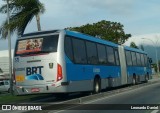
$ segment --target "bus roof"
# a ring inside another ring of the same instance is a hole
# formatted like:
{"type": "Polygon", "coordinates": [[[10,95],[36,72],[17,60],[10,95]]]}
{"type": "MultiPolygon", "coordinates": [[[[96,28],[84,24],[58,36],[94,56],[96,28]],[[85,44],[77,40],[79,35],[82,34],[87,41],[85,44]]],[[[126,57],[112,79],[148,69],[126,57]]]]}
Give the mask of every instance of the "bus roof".
{"type": "MultiPolygon", "coordinates": [[[[25,37],[33,36],[38,35],[42,35],[56,33],[65,32],[66,34],[67,35],[68,35],[79,38],[87,40],[92,41],[99,43],[105,44],[111,46],[116,47],[120,46],[119,45],[109,41],[96,37],[94,37],[90,35],[85,34],[75,31],[65,30],[61,29],[63,30],[55,30],[41,31],[29,33],[25,34],[21,36],[22,38],[25,37]]],[[[141,53],[147,54],[146,52],[139,49],[133,48],[126,46],[124,46],[125,51],[126,50],[133,51],[141,53]]]]}
{"type": "MultiPolygon", "coordinates": [[[[114,47],[118,47],[118,44],[112,43],[114,42],[107,41],[103,39],[97,38],[89,35],[74,31],[65,30],[61,29],[63,30],[56,30],[42,31],[34,32],[25,34],[20,37],[24,38],[26,38],[30,36],[42,35],[55,33],[64,32],[67,34],[65,35],[69,35],[74,37],[75,36],[78,38],[84,39],[97,42],[100,43],[109,45],[114,47]]],[[[20,38],[18,38],[20,39],[22,38],[20,38]]]]}
{"type": "Polygon", "coordinates": [[[24,34],[20,37],[25,37],[37,35],[42,35],[47,34],[60,32],[60,30],[50,30],[48,31],[39,31],[25,34],[24,34]]]}
{"type": "Polygon", "coordinates": [[[140,49],[133,48],[126,46],[124,46],[124,49],[127,50],[137,52],[145,54],[148,54],[146,52],[140,49]]]}
{"type": "Polygon", "coordinates": [[[74,31],[64,30],[66,31],[66,35],[69,35],[74,37],[75,36],[79,38],[87,40],[92,41],[99,43],[105,44],[115,47],[119,47],[117,46],[119,45],[114,43],[100,38],[91,36],[89,35],[78,32],[74,31]]]}

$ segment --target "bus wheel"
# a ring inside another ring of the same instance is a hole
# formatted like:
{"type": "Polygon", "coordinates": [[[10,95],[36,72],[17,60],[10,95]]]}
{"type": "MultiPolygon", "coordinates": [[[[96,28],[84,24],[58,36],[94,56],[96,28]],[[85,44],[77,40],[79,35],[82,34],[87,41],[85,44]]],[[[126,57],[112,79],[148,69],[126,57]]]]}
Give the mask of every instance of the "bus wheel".
{"type": "Polygon", "coordinates": [[[100,78],[95,78],[94,83],[94,93],[99,93],[101,90],[101,83],[100,78]]]}

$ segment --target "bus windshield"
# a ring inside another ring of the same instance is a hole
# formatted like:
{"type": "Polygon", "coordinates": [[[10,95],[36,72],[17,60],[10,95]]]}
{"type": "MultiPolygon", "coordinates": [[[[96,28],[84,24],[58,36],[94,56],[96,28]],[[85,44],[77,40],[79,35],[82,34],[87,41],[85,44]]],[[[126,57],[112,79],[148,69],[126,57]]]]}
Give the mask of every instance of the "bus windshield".
{"type": "Polygon", "coordinates": [[[58,39],[58,35],[53,35],[49,36],[46,36],[33,38],[29,38],[20,40],[17,41],[16,48],[15,56],[27,55],[31,54],[46,53],[57,52],[58,39]]]}

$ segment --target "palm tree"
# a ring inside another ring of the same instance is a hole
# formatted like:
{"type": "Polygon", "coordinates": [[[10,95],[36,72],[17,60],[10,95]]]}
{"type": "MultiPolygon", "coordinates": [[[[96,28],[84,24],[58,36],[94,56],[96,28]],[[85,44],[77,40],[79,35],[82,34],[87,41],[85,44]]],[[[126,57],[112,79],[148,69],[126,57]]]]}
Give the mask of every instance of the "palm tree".
{"type": "MultiPolygon", "coordinates": [[[[0,34],[2,37],[2,38],[6,39],[6,38],[8,34],[8,30],[9,28],[12,35],[15,32],[17,32],[18,35],[22,35],[24,32],[26,27],[30,21],[34,18],[32,17],[36,17],[37,23],[37,27],[39,32],[41,29],[40,23],[40,19],[39,15],[43,13],[44,13],[45,9],[44,10],[44,5],[38,0],[9,0],[10,4],[9,2],[9,10],[11,15],[10,16],[10,22],[8,25],[7,20],[4,22],[3,22],[0,28],[0,34]]],[[[0,13],[7,13],[7,4],[0,6],[0,13]]]]}

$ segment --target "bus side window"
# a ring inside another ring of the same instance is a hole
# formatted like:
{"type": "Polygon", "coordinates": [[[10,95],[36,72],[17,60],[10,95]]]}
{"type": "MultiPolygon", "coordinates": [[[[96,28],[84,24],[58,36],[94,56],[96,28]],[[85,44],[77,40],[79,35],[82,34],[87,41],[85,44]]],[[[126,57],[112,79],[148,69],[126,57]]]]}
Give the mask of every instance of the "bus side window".
{"type": "Polygon", "coordinates": [[[140,55],[139,53],[136,53],[137,61],[137,66],[141,66],[141,62],[140,55]]]}
{"type": "Polygon", "coordinates": [[[136,66],[137,65],[136,54],[135,52],[131,52],[131,54],[133,66],[136,66]]]}
{"type": "Polygon", "coordinates": [[[107,52],[108,64],[111,65],[115,65],[115,60],[114,53],[114,49],[111,47],[107,46],[107,52]]]}
{"type": "Polygon", "coordinates": [[[144,68],[145,64],[144,54],[141,54],[141,63],[144,68]]]}
{"type": "Polygon", "coordinates": [[[70,37],[65,37],[65,44],[64,49],[65,47],[65,52],[68,58],[72,61],[73,61],[73,51],[71,39],[70,37]]]}
{"type": "Polygon", "coordinates": [[[99,63],[102,64],[107,64],[107,57],[106,53],[105,46],[100,44],[97,44],[98,55],[99,63]]]}
{"type": "Polygon", "coordinates": [[[129,51],[124,52],[126,53],[126,61],[128,66],[132,66],[132,61],[131,52],[129,51]]]}
{"type": "Polygon", "coordinates": [[[118,51],[119,50],[115,49],[115,55],[116,65],[120,65],[119,56],[118,51]]]}
{"type": "Polygon", "coordinates": [[[72,38],[73,46],[74,58],[74,62],[77,63],[82,64],[86,64],[87,62],[86,52],[85,45],[85,41],[83,40],[72,38]]]}
{"type": "Polygon", "coordinates": [[[147,55],[144,55],[144,61],[145,59],[144,63],[145,61],[145,66],[147,67],[148,60],[147,59],[147,55]]]}
{"type": "Polygon", "coordinates": [[[87,54],[88,64],[98,64],[98,60],[97,51],[96,44],[92,42],[86,41],[86,46],[87,54]]]}

